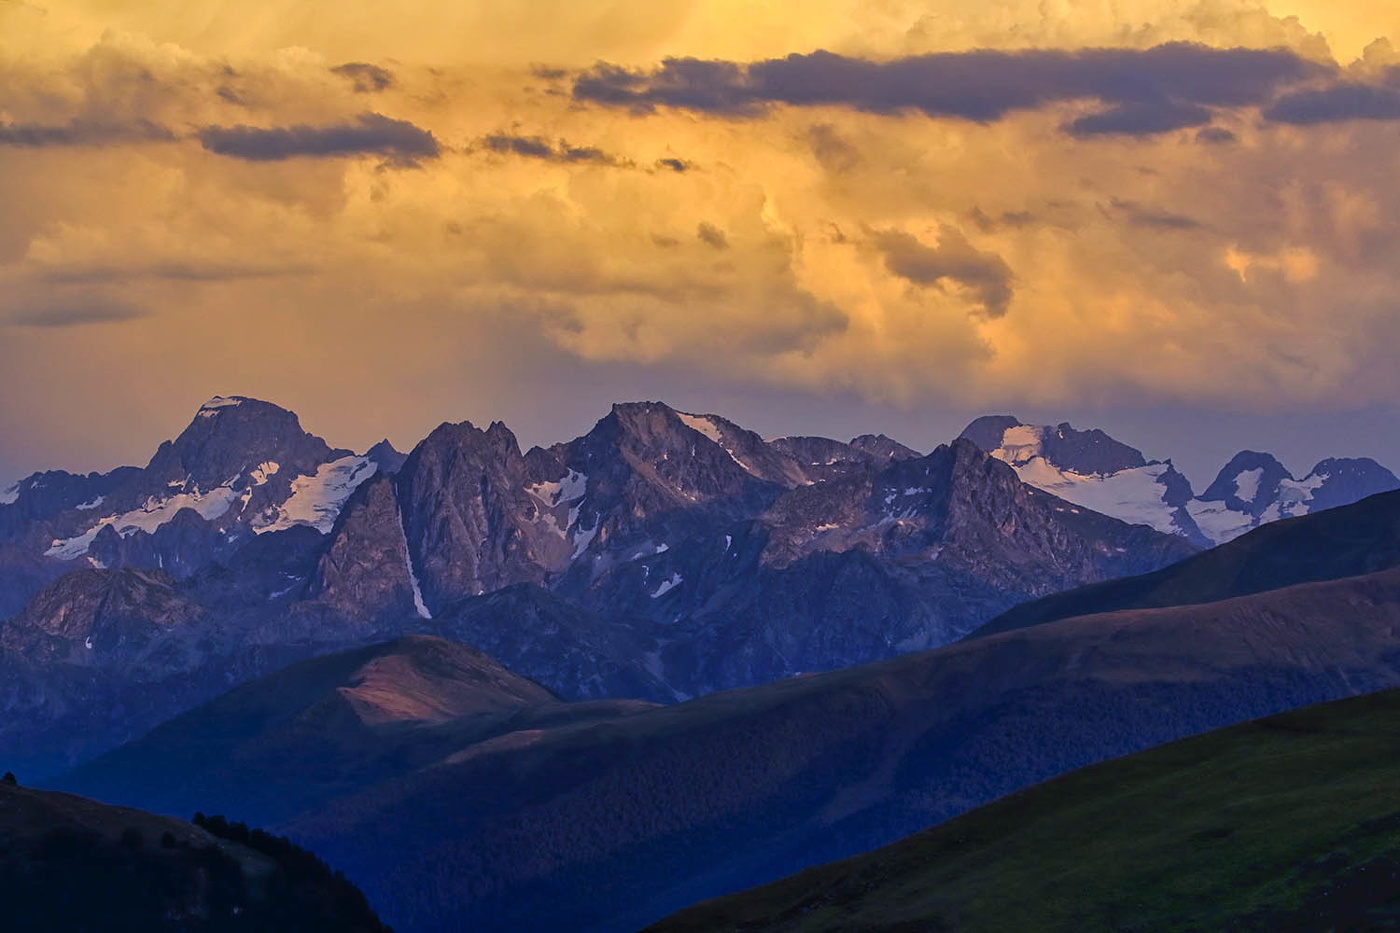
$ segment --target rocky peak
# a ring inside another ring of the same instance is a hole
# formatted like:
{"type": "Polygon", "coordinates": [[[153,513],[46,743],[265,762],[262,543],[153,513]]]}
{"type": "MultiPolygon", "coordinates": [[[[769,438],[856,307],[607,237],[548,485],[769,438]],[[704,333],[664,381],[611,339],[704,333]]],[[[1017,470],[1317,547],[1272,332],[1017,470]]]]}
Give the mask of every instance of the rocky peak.
{"type": "Polygon", "coordinates": [[[365,456],[376,465],[378,472],[386,474],[396,473],[402,466],[408,456],[395,449],[391,442],[386,438],[375,444],[366,452],[365,456]]]}
{"type": "Polygon", "coordinates": [[[40,591],[21,613],[0,628],[0,646],[35,659],[90,666],[132,660],[163,632],[193,623],[204,611],[178,594],[169,575],[159,571],[85,569],[69,573],[40,591]]]}
{"type": "Polygon", "coordinates": [[[1246,450],[1235,454],[1198,499],[1207,502],[1222,502],[1231,510],[1247,513],[1257,518],[1277,499],[1280,485],[1285,481],[1294,481],[1291,473],[1271,454],[1246,450]]]}
{"type": "Polygon", "coordinates": [[[19,532],[27,522],[48,520],[69,509],[87,511],[101,507],[103,499],[117,489],[134,481],[142,472],[137,467],[121,467],[106,473],[75,474],[60,470],[35,473],[20,481],[0,496],[0,541],[19,532]]]}
{"type": "Polygon", "coordinates": [[[1329,458],[1319,462],[1302,482],[1308,485],[1315,485],[1310,502],[1310,510],[1331,508],[1352,503],[1372,495],[1400,488],[1400,480],[1389,470],[1370,458],[1329,458]]]}
{"type": "Polygon", "coordinates": [[[478,594],[517,582],[541,582],[545,571],[537,556],[551,536],[541,525],[540,505],[527,490],[527,467],[514,434],[503,424],[495,421],[484,431],[467,422],[440,425],[410,453],[396,477],[396,491],[412,562],[427,608],[434,610],[451,600],[478,594]]]}
{"type": "Polygon", "coordinates": [[[986,415],[977,418],[970,423],[959,436],[971,441],[984,451],[991,453],[1001,448],[1006,431],[1024,424],[1014,415],[986,415]]]}
{"type": "Polygon", "coordinates": [[[1066,421],[1054,426],[1027,425],[1011,415],[995,415],[976,418],[960,435],[988,453],[1013,465],[1019,465],[1040,457],[1055,468],[1085,476],[1113,474],[1125,470],[1146,466],[1148,462],[1140,451],[1118,441],[1099,429],[1077,430],[1066,421]]]}
{"type": "Polygon", "coordinates": [[[777,438],[767,443],[772,449],[795,461],[810,481],[820,481],[848,475],[854,472],[869,470],[877,458],[873,455],[850,444],[820,436],[788,436],[777,438]]]}
{"type": "Polygon", "coordinates": [[[178,483],[187,491],[205,492],[223,485],[247,485],[255,482],[255,470],[269,475],[279,473],[286,477],[314,474],[319,465],[352,452],[333,449],[322,439],[304,431],[295,413],[270,403],[246,397],[215,397],[201,406],[191,424],[174,440],[162,444],[146,468],[145,485],[159,487],[159,493],[178,483]]]}
{"type": "MultiPolygon", "coordinates": [[[[762,481],[722,445],[723,425],[707,418],[681,414],[660,402],[620,403],[586,435],[567,445],[561,459],[568,468],[588,477],[588,505],[591,512],[602,514],[615,510],[625,511],[633,519],[643,519],[661,512],[717,502],[741,502],[752,497],[762,481]]],[[[731,426],[731,436],[737,436],[739,430],[731,426]]]]}
{"type": "Polygon", "coordinates": [[[903,460],[916,459],[922,456],[919,452],[883,434],[864,434],[851,439],[850,446],[854,449],[869,455],[879,460],[903,460]]]}
{"type": "Polygon", "coordinates": [[[1069,470],[1085,475],[1108,474],[1144,466],[1148,463],[1140,451],[1116,440],[1098,428],[1080,432],[1066,422],[1045,431],[1042,436],[1042,451],[1048,462],[1062,469],[1069,470]]]}

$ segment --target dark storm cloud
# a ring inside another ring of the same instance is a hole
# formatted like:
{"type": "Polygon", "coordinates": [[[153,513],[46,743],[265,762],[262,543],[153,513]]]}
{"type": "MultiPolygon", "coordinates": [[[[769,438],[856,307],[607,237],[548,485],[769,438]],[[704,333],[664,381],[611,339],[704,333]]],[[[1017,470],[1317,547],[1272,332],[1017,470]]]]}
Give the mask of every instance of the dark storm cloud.
{"type": "Polygon", "coordinates": [[[562,163],[593,163],[609,165],[624,165],[629,163],[596,147],[586,146],[575,146],[562,139],[555,144],[539,136],[520,136],[504,134],[494,134],[483,138],[480,145],[493,152],[562,163]]]}
{"type": "Polygon", "coordinates": [[[406,121],[389,118],[377,113],[360,114],[353,122],[319,126],[301,124],[288,127],[260,128],[243,125],[229,127],[211,126],[200,129],[197,135],[206,150],[222,155],[253,161],[275,161],[298,157],[326,158],[365,155],[377,155],[399,164],[409,165],[421,158],[436,158],[439,154],[439,145],[432,133],[406,121]]]}
{"type": "Polygon", "coordinates": [[[27,305],[0,317],[0,323],[18,326],[55,329],[105,323],[114,323],[145,316],[145,310],[123,301],[103,296],[84,295],[56,299],[50,302],[27,305]]]}
{"type": "Polygon", "coordinates": [[[1299,125],[1307,125],[1354,120],[1400,120],[1400,90],[1393,87],[1351,83],[1343,83],[1324,88],[1301,90],[1284,96],[1263,112],[1265,119],[1272,122],[1299,125]]]}
{"type": "Polygon", "coordinates": [[[990,317],[999,317],[1005,314],[1013,294],[1012,283],[1014,277],[1010,268],[999,255],[977,251],[958,230],[946,226],[940,233],[939,242],[936,248],[926,245],[910,234],[900,231],[887,231],[876,234],[874,242],[890,272],[918,285],[929,286],[940,284],[945,279],[955,281],[974,292],[990,317]]]}
{"type": "Polygon", "coordinates": [[[351,62],[330,68],[332,72],[351,81],[354,91],[358,93],[370,93],[383,91],[393,86],[396,77],[392,71],[373,64],[360,62],[351,62]]]}
{"type": "Polygon", "coordinates": [[[1324,73],[1326,69],[1284,49],[1217,49],[1190,43],[1171,43],[1143,50],[1102,48],[1077,50],[977,51],[916,56],[877,62],[821,51],[746,64],[671,58],[657,68],[639,72],[603,62],[578,77],[572,90],[577,100],[644,110],[671,107],[738,117],[755,115],[771,104],[799,106],[840,105],[880,114],[916,109],[930,116],[992,122],[1014,112],[1070,101],[1098,100],[1108,109],[1070,124],[1068,131],[1085,136],[1107,133],[1147,135],[1208,122],[1207,107],[1263,104],[1291,83],[1324,73]]]}
{"type": "Polygon", "coordinates": [[[1082,117],[1068,123],[1064,128],[1070,135],[1080,138],[1108,135],[1147,136],[1189,127],[1204,126],[1212,121],[1211,109],[1195,104],[1185,104],[1162,100],[1120,104],[1100,112],[1082,117]]]}
{"type": "Polygon", "coordinates": [[[95,147],[144,142],[168,142],[178,138],[169,129],[147,120],[137,120],[129,122],[113,122],[76,119],[62,124],[12,123],[0,123],[0,146],[29,148],[70,147],[95,147]]]}
{"type": "Polygon", "coordinates": [[[694,167],[692,163],[682,159],[673,157],[658,159],[655,164],[657,168],[669,170],[678,173],[683,173],[690,170],[694,167]]]}

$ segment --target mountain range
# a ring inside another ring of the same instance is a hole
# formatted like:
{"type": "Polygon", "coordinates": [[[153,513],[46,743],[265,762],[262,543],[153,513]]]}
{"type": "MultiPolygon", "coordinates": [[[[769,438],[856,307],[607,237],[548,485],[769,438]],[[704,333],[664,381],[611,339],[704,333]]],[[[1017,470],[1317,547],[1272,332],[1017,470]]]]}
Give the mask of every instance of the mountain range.
{"type": "Polygon", "coordinates": [[[0,752],[33,774],[61,770],[237,684],[303,658],[416,632],[448,637],[476,647],[567,700],[624,697],[666,702],[944,645],[1024,600],[1167,565],[1194,550],[1188,541],[1077,507],[1020,481],[1010,467],[963,439],[922,455],[878,434],[845,442],[805,437],[769,441],[718,416],[686,414],[655,402],[619,404],[579,439],[525,452],[505,425],[442,424],[404,456],[384,442],[360,456],[305,432],[294,413],[255,399],[232,397],[207,401],[179,437],[162,444],[146,466],[90,475],[39,473],[19,483],[0,510],[0,584],[10,616],[0,627],[0,663],[7,675],[0,752]]]}
{"type": "Polygon", "coordinates": [[[1093,597],[1088,613],[1015,626],[993,624],[960,644],[663,706],[568,704],[502,674],[492,661],[443,642],[418,639],[294,667],[189,712],[63,779],[66,789],[163,811],[188,807],[193,787],[219,808],[269,822],[344,869],[400,931],[525,929],[633,930],[697,901],[865,851],[1071,769],[1242,720],[1400,684],[1400,491],[1262,528],[1163,572],[1066,593],[1057,600],[1093,597]],[[1310,582],[1288,583],[1289,567],[1311,565],[1310,582]],[[1140,607],[1142,591],[1184,595],[1140,607]],[[1348,548],[1334,548],[1344,528],[1356,529],[1348,548]]]}
{"type": "Polygon", "coordinates": [[[1133,523],[1145,524],[1163,532],[1177,534],[1205,548],[1221,544],[1265,523],[1355,502],[1370,495],[1400,488],[1400,479],[1370,458],[1326,458],[1301,479],[1297,479],[1271,454],[1245,450],[1234,455],[1199,496],[1170,460],[1149,462],[1141,452],[1096,429],[1081,431],[1064,422],[1056,426],[1026,425],[1014,416],[996,415],[975,419],[960,435],[1014,468],[1023,481],[1081,506],[1133,523]]]}
{"type": "Polygon", "coordinates": [[[632,930],[697,901],[873,848],[1064,771],[1222,725],[1400,682],[1400,490],[1345,502],[1394,479],[1378,467],[1333,464],[1286,519],[1280,497],[1291,481],[1244,455],[1199,499],[1174,471],[1101,433],[981,418],[961,437],[924,455],[886,437],[765,439],[719,416],[684,413],[657,402],[619,404],[576,440],[523,450],[505,425],[442,424],[405,455],[383,442],[361,456],[306,433],[293,413],[254,398],[214,398],[144,466],[91,475],[38,474],[21,482],[0,507],[0,571],[12,610],[0,627],[0,757],[12,768],[97,799],[179,815],[199,806],[274,827],[341,867],[400,931],[527,929],[632,930]],[[1261,525],[1212,549],[1190,503],[1214,502],[1261,525]],[[1131,521],[1158,507],[1177,503],[1166,520],[1131,521]]]}

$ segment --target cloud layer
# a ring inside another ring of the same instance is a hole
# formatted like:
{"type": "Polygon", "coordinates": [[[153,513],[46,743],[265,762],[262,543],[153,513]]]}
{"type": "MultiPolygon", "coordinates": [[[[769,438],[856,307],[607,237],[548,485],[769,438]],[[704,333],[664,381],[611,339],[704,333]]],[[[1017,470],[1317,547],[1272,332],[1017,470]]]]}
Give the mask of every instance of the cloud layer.
{"type": "Polygon", "coordinates": [[[738,117],[756,115],[774,103],[792,106],[845,106],[876,114],[916,110],[928,116],[987,122],[1003,119],[1011,113],[1071,102],[1094,101],[1106,109],[1069,124],[1073,135],[1154,134],[1211,122],[1211,107],[1234,107],[1267,103],[1282,88],[1324,74],[1326,69],[1286,49],[1215,48],[1179,41],[1146,49],[1031,50],[1010,52],[990,50],[923,55],[876,61],[822,51],[745,64],[694,59],[670,59],[653,69],[631,69],[600,63],[573,81],[575,100],[640,109],[667,107],[738,117]]]}
{"type": "Polygon", "coordinates": [[[302,124],[286,127],[261,128],[246,125],[204,127],[196,134],[206,150],[221,155],[255,161],[276,161],[299,157],[325,158],[364,155],[376,155],[406,162],[439,156],[439,146],[432,133],[404,120],[390,118],[377,113],[364,113],[351,121],[319,126],[302,124]]]}
{"type": "Polygon", "coordinates": [[[1377,6],[1370,39],[1346,16],[1353,53],[1340,54],[1321,3],[1302,19],[1251,0],[1127,0],[1104,7],[1025,0],[860,0],[834,5],[697,0],[679,3],[429,2],[388,17],[372,3],[192,2],[118,5],[68,0],[45,11],[0,3],[0,432],[33,464],[94,468],[149,452],[122,448],[125,436],[167,436],[203,396],[244,392],[286,400],[340,443],[413,439],[444,418],[504,418],[541,441],[581,428],[615,395],[745,401],[772,410],[943,410],[1139,406],[1198,411],[1300,411],[1392,405],[1400,386],[1390,349],[1400,337],[1400,196],[1394,185],[1400,58],[1383,42],[1389,7],[1377,6]]]}

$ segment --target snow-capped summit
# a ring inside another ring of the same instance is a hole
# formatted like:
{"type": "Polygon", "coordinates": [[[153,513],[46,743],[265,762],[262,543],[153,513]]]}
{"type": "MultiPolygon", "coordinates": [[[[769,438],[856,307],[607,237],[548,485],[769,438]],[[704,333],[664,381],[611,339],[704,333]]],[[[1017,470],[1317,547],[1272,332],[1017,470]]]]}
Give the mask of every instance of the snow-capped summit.
{"type": "Polygon", "coordinates": [[[1351,503],[1374,494],[1400,488],[1400,482],[1393,473],[1369,458],[1329,458],[1320,462],[1301,480],[1297,479],[1271,454],[1242,450],[1230,460],[1207,489],[1190,507],[1198,526],[1219,544],[1265,523],[1351,503]]]}
{"type": "Polygon", "coordinates": [[[1294,483],[1292,475],[1276,458],[1267,453],[1246,450],[1238,453],[1223,467],[1211,484],[1198,498],[1205,502],[1225,502],[1231,510],[1247,513],[1257,518],[1278,499],[1282,483],[1294,483]]]}
{"type": "MultiPolygon", "coordinates": [[[[92,493],[86,501],[55,499],[46,514],[32,516],[51,522],[56,534],[43,556],[105,567],[128,566],[168,569],[182,577],[240,546],[253,535],[305,525],[327,533],[352,490],[378,470],[376,461],[328,445],[324,440],[303,430],[296,414],[277,405],[244,396],[214,397],[200,406],[190,424],[174,439],[161,444],[144,469],[128,468],[85,480],[92,493]]],[[[42,478],[30,478],[29,489],[43,488],[42,478]]]]}
{"type": "Polygon", "coordinates": [[[1175,469],[1170,461],[1148,461],[1141,452],[1096,429],[1081,431],[1064,422],[1056,426],[1031,426],[1010,415],[993,415],[975,419],[960,435],[1015,468],[1021,480],[1075,504],[1135,524],[1145,524],[1161,532],[1181,535],[1194,543],[1207,546],[1213,542],[1201,532],[1185,507],[1193,495],[1187,479],[1175,469]]]}
{"type": "Polygon", "coordinates": [[[1400,479],[1372,459],[1324,459],[1302,480],[1295,479],[1282,463],[1268,453],[1245,450],[1233,456],[1202,494],[1196,497],[1187,478],[1173,468],[1170,460],[1149,461],[1137,450],[1098,430],[1078,431],[1066,423],[1051,427],[1027,425],[1011,415],[992,415],[975,419],[961,435],[1014,467],[1022,481],[1074,503],[1126,521],[1150,525],[1157,530],[1179,534],[1202,546],[1219,545],[1267,522],[1355,502],[1364,497],[1400,487],[1400,479]]]}

